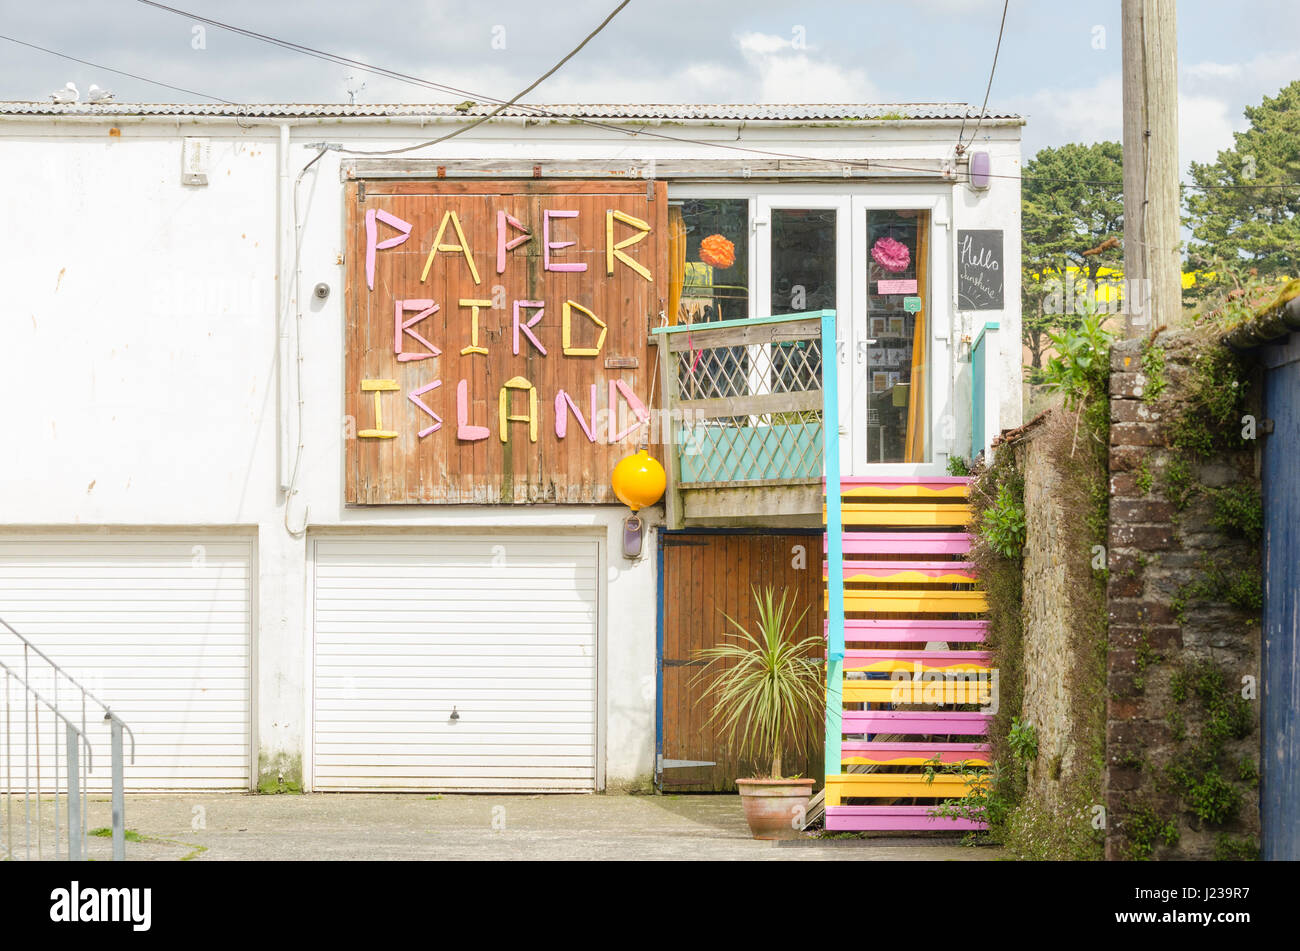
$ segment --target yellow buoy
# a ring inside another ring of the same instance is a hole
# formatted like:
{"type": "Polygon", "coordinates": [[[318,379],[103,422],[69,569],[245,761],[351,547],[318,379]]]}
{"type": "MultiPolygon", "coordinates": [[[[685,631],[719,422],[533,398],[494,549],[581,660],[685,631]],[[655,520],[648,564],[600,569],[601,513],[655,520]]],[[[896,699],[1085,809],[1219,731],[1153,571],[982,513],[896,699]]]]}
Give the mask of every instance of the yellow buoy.
{"type": "Polygon", "coordinates": [[[611,484],[618,499],[635,511],[654,504],[662,498],[666,487],[666,474],[661,464],[643,449],[624,458],[617,463],[612,473],[611,484]]]}

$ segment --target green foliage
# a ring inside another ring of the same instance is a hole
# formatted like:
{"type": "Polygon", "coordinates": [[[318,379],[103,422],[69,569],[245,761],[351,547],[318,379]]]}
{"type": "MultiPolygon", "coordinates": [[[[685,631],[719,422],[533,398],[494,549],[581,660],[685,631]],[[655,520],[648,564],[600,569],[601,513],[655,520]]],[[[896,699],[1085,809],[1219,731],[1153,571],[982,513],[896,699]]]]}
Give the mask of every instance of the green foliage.
{"type": "Polygon", "coordinates": [[[1144,691],[1146,683],[1145,673],[1148,668],[1162,661],[1164,657],[1151,648],[1147,632],[1144,628],[1137,645],[1135,655],[1136,673],[1134,679],[1134,688],[1140,693],[1144,691]]]}
{"type": "MultiPolygon", "coordinates": [[[[99,827],[88,832],[88,836],[111,838],[112,834],[112,827],[99,827]]],[[[124,829],[124,840],[131,842],[144,842],[146,838],[134,830],[124,829]]]]}
{"type": "Polygon", "coordinates": [[[1198,485],[1193,474],[1190,462],[1185,457],[1176,455],[1169,459],[1165,470],[1164,479],[1165,495],[1177,511],[1184,511],[1197,490],[1198,485]]]}
{"type": "Polygon", "coordinates": [[[995,552],[1008,559],[1018,559],[1023,549],[1026,529],[1024,502],[1016,496],[1011,486],[1004,484],[999,489],[996,501],[983,512],[979,521],[979,530],[982,537],[995,552]]]}
{"type": "Polygon", "coordinates": [[[1154,480],[1149,467],[1148,459],[1144,457],[1135,478],[1135,482],[1138,489],[1144,494],[1149,494],[1153,486],[1154,480]]]}
{"type": "Polygon", "coordinates": [[[1210,491],[1213,508],[1212,521],[1216,529],[1221,532],[1257,543],[1262,539],[1263,521],[1262,498],[1259,489],[1252,485],[1232,485],[1210,491]]]}
{"type": "MultiPolygon", "coordinates": [[[[1171,681],[1171,693],[1177,703],[1185,704],[1193,700],[1198,728],[1194,733],[1184,732],[1183,742],[1166,767],[1165,774],[1180,795],[1185,808],[1203,822],[1220,826],[1237,816],[1243,798],[1240,790],[1224,774],[1224,751],[1228,741],[1244,739],[1254,731],[1253,713],[1249,703],[1230,684],[1224,671],[1212,661],[1203,659],[1178,670],[1171,681]]],[[[1238,761],[1235,768],[1237,780],[1252,786],[1258,782],[1253,761],[1247,758],[1238,761]]]]}
{"type": "Polygon", "coordinates": [[[1168,383],[1165,374],[1166,361],[1164,350],[1153,343],[1149,343],[1144,349],[1141,361],[1142,370],[1147,379],[1142,396],[1143,401],[1149,403],[1156,401],[1166,388],[1168,383]]]}
{"type": "Polygon", "coordinates": [[[1022,184],[1022,337],[1031,354],[1032,370],[1040,369],[1053,332],[1073,329],[1081,322],[1078,313],[1052,313],[1048,298],[1067,280],[1076,280],[1076,298],[1087,297],[1086,282],[1093,282],[1102,268],[1122,269],[1122,252],[1118,247],[1085,257],[1082,252],[1098,246],[1109,237],[1123,234],[1122,148],[1119,142],[1101,142],[1088,145],[1074,143],[1041,150],[1024,165],[1022,184]],[[1111,182],[1115,185],[1094,185],[1081,182],[1111,182]]]}
{"type": "Polygon", "coordinates": [[[1035,726],[1031,722],[1023,721],[1018,717],[1014,717],[1008,737],[1008,744],[1012,753],[1019,761],[1027,763],[1036,759],[1038,755],[1038,743],[1035,726]]]}
{"type": "Polygon", "coordinates": [[[1056,353],[1047,364],[1044,373],[1044,383],[1057,388],[1065,397],[1066,406],[1072,409],[1088,403],[1106,398],[1109,375],[1109,356],[1111,335],[1102,325],[1105,316],[1089,309],[1077,327],[1049,335],[1056,353]]]}
{"type": "Polygon", "coordinates": [[[715,706],[707,724],[721,726],[728,748],[736,748],[741,759],[754,760],[770,758],[770,778],[781,779],[781,751],[786,740],[792,741],[796,752],[803,753],[822,718],[825,703],[822,653],[825,639],[818,635],[795,641],[795,634],[808,611],[807,607],[796,616],[792,598],[784,589],[778,602],[771,586],[753,592],[759,621],[752,632],[724,613],[734,630],[726,635],[737,641],[695,651],[695,656],[708,662],[695,681],[712,676],[704,695],[712,698],[715,706]]]}
{"type": "Polygon", "coordinates": [[[1229,451],[1244,448],[1241,419],[1247,407],[1248,375],[1240,357],[1223,346],[1211,346],[1199,355],[1188,382],[1184,409],[1171,428],[1171,443],[1175,448],[1203,461],[1216,451],[1229,451]]]}
{"type": "Polygon", "coordinates": [[[970,475],[969,465],[966,459],[960,456],[953,455],[949,456],[946,464],[946,468],[948,475],[962,477],[970,475]]]}
{"type": "Polygon", "coordinates": [[[1238,778],[1243,782],[1252,787],[1258,786],[1261,777],[1254,759],[1249,756],[1243,756],[1238,764],[1238,778]]]}
{"type": "Polygon", "coordinates": [[[1262,613],[1263,599],[1261,574],[1258,567],[1225,568],[1220,564],[1207,558],[1200,562],[1201,574],[1191,582],[1181,586],[1169,603],[1180,625],[1186,623],[1187,606],[1195,602],[1223,603],[1253,615],[1262,613]]]}
{"type": "MultiPolygon", "coordinates": [[[[1275,187],[1271,188],[1212,187],[1207,190],[1189,189],[1186,194],[1187,223],[1192,229],[1188,258],[1194,267],[1236,266],[1253,268],[1264,279],[1300,274],[1300,188],[1275,187]]],[[[1200,186],[1280,185],[1300,182],[1300,81],[1294,81],[1272,98],[1265,97],[1259,106],[1244,109],[1250,125],[1246,131],[1234,134],[1234,148],[1219,152],[1215,162],[1190,164],[1191,179],[1200,186]]]]}
{"type": "Polygon", "coordinates": [[[1252,837],[1235,838],[1225,833],[1220,833],[1215,840],[1214,861],[1254,861],[1259,859],[1260,853],[1258,842],[1252,837]]]}
{"type": "Polygon", "coordinates": [[[1142,804],[1128,813],[1124,818],[1122,827],[1128,844],[1129,859],[1141,861],[1149,859],[1154,852],[1155,845],[1159,842],[1172,847],[1181,839],[1177,824],[1173,818],[1163,818],[1157,815],[1150,805],[1142,804]]]}
{"type": "MultiPolygon", "coordinates": [[[[990,841],[1003,842],[1008,832],[1007,820],[1021,806],[1026,786],[1025,769],[1012,767],[1013,757],[1006,745],[1012,717],[1022,709],[1024,682],[1023,618],[1023,576],[1019,559],[1011,559],[996,551],[982,533],[977,531],[970,556],[975,565],[988,605],[988,629],[986,645],[992,656],[991,664],[999,670],[999,703],[988,730],[992,763],[984,807],[990,841]]],[[[1014,498],[1023,496],[1023,477],[1015,468],[1014,453],[998,448],[989,464],[971,484],[971,498],[974,511],[974,524],[978,526],[986,513],[1005,489],[1014,498]]]]}

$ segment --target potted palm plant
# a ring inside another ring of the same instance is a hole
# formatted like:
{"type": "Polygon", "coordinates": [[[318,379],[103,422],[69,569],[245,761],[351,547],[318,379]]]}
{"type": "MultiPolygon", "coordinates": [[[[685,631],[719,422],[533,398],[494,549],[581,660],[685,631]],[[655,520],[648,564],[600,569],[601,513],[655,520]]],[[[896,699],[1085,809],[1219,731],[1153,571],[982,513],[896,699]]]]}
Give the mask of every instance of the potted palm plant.
{"type": "Polygon", "coordinates": [[[708,725],[721,725],[728,748],[736,750],[741,759],[770,764],[767,776],[736,779],[748,824],[755,839],[797,838],[812,791],[813,779],[782,776],[782,750],[788,741],[801,756],[822,719],[825,700],[822,655],[824,639],[815,635],[796,641],[797,631],[808,611],[807,607],[796,616],[792,597],[783,589],[778,601],[773,587],[754,592],[758,623],[750,629],[724,614],[733,629],[725,635],[733,641],[697,651],[695,656],[708,662],[695,681],[711,677],[704,694],[715,704],[708,725]]]}

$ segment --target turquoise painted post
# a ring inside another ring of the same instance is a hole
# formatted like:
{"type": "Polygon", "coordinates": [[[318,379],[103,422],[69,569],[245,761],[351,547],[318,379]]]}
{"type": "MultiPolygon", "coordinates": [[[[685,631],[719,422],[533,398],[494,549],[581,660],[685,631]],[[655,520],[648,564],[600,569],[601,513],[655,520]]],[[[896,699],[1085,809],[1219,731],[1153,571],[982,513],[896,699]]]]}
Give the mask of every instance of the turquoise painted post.
{"type": "Polygon", "coordinates": [[[985,376],[986,370],[985,357],[984,334],[982,330],[972,348],[971,373],[971,401],[972,413],[970,459],[974,459],[984,447],[985,415],[985,376]]]}
{"type": "Polygon", "coordinates": [[[835,310],[823,311],[821,340],[823,407],[823,450],[825,473],[826,528],[828,569],[827,642],[828,657],[827,670],[824,772],[826,776],[839,774],[841,763],[842,719],[842,664],[845,653],[843,560],[843,533],[840,481],[838,396],[838,373],[839,353],[835,310]]]}

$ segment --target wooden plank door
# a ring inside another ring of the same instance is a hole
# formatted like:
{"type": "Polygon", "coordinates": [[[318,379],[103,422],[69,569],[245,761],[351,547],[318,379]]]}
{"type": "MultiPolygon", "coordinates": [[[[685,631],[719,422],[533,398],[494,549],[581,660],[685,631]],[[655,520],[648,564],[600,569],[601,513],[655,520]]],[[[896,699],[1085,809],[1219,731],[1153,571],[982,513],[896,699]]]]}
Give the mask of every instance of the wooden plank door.
{"type": "MultiPolygon", "coordinates": [[[[705,682],[693,682],[705,663],[696,659],[695,651],[723,643],[723,636],[731,627],[724,613],[748,628],[758,621],[753,592],[769,585],[789,590],[796,603],[796,614],[808,607],[797,635],[799,639],[823,632],[821,532],[769,534],[748,533],[680,532],[663,534],[662,673],[662,754],[665,761],[711,762],[716,765],[664,769],[661,779],[664,790],[712,792],[735,791],[734,779],[756,775],[756,764],[740,761],[726,747],[723,731],[707,724],[713,706],[704,696],[705,682]]],[[[821,779],[820,733],[814,729],[805,756],[796,757],[791,746],[784,755],[783,773],[821,779]]]]}

